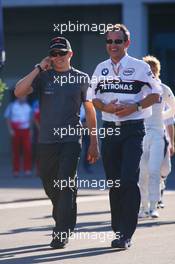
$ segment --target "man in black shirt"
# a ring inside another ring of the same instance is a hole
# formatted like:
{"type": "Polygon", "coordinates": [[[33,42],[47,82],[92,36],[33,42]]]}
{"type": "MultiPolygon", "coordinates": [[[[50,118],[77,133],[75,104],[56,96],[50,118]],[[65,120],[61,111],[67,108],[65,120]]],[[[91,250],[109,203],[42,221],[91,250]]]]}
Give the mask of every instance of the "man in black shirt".
{"type": "Polygon", "coordinates": [[[40,64],[36,64],[35,69],[17,83],[15,90],[15,96],[20,97],[29,94],[36,90],[39,96],[41,119],[40,118],[39,159],[39,164],[40,174],[43,184],[46,193],[51,200],[53,205],[53,217],[55,221],[55,227],[53,230],[53,239],[50,245],[53,248],[63,248],[68,241],[68,237],[74,229],[76,222],[76,213],[77,215],[76,200],[77,189],[76,186],[76,172],[81,149],[81,125],[79,116],[81,103],[83,103],[86,111],[86,117],[90,135],[90,145],[88,150],[87,157],[90,163],[94,163],[98,158],[99,153],[98,148],[97,136],[91,133],[92,129],[96,128],[96,118],[94,109],[91,100],[91,95],[89,85],[89,79],[88,75],[73,68],[70,63],[73,54],[68,40],[62,37],[58,37],[51,40],[49,50],[49,56],[43,59],[40,64]]]}

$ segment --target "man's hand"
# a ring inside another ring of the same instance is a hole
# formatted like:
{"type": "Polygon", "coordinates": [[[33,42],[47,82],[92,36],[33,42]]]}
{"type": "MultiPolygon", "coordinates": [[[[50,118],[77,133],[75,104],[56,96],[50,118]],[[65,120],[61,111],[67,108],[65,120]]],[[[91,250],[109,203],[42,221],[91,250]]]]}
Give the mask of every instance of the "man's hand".
{"type": "Polygon", "coordinates": [[[100,156],[99,151],[98,144],[90,144],[89,148],[88,149],[87,155],[87,159],[91,165],[92,164],[95,163],[99,158],[100,156]]]}
{"type": "Polygon", "coordinates": [[[113,100],[109,103],[104,106],[103,111],[109,113],[117,113],[115,112],[123,109],[123,105],[117,104],[115,103],[119,100],[118,99],[114,99],[116,100],[113,100]]]}
{"type": "Polygon", "coordinates": [[[172,157],[174,155],[175,151],[174,145],[173,144],[170,148],[170,156],[172,157]]]}
{"type": "Polygon", "coordinates": [[[49,56],[47,57],[46,57],[41,61],[39,65],[40,65],[40,66],[43,70],[47,70],[51,69],[51,60],[49,56]]]}
{"type": "Polygon", "coordinates": [[[96,115],[95,110],[93,106],[92,102],[87,101],[82,105],[84,105],[86,116],[86,120],[87,126],[89,130],[90,139],[90,143],[87,154],[87,159],[91,164],[96,162],[99,157],[98,136],[92,133],[92,132],[94,129],[97,130],[96,115]]]}
{"type": "Polygon", "coordinates": [[[129,104],[131,105],[126,104],[128,105],[124,105],[123,104],[122,109],[117,109],[117,111],[115,111],[115,114],[119,117],[124,117],[129,115],[137,111],[137,107],[136,104],[129,104]]]}

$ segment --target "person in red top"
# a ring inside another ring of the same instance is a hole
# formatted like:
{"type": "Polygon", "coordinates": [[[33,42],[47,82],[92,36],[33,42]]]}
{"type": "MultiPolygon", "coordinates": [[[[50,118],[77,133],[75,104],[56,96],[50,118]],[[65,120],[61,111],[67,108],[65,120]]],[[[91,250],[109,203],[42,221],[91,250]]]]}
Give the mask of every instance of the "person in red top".
{"type": "Polygon", "coordinates": [[[22,98],[16,100],[8,105],[5,111],[4,115],[6,119],[9,132],[12,138],[12,144],[13,170],[13,174],[15,177],[19,176],[20,170],[20,164],[21,154],[22,154],[23,162],[23,167],[25,175],[27,176],[31,174],[32,165],[32,161],[31,157],[32,153],[31,142],[31,134],[30,130],[32,117],[32,110],[30,106],[26,101],[26,97],[22,97],[22,98]],[[22,149],[22,153],[21,152],[22,149]]]}

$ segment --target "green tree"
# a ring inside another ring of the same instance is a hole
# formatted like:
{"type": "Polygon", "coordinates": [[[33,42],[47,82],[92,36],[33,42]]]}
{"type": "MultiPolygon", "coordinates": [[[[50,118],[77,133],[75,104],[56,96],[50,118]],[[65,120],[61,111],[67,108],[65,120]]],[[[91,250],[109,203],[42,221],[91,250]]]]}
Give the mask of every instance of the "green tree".
{"type": "Polygon", "coordinates": [[[6,86],[6,82],[5,84],[0,78],[0,104],[1,106],[1,102],[4,94],[4,91],[8,89],[7,84],[6,86]]]}

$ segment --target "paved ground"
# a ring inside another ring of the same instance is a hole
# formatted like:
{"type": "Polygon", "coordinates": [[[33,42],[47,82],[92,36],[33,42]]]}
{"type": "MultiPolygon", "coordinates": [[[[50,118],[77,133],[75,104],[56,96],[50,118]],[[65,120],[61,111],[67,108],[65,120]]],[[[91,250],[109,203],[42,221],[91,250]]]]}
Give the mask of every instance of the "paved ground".
{"type": "MultiPolygon", "coordinates": [[[[150,219],[139,221],[138,227],[133,239],[133,246],[127,251],[123,251],[115,250],[110,247],[111,238],[112,234],[110,226],[110,217],[108,197],[107,191],[91,190],[80,190],[78,201],[78,215],[76,231],[73,237],[65,249],[57,250],[51,250],[49,247],[51,231],[53,225],[53,221],[50,215],[51,211],[51,205],[42,188],[40,181],[38,177],[13,179],[9,173],[1,175],[0,180],[0,214],[1,218],[0,225],[0,263],[5,264],[58,263],[80,263],[84,262],[84,264],[92,263],[147,264],[175,264],[175,245],[174,241],[175,235],[175,193],[174,188],[175,184],[174,169],[169,179],[168,186],[168,190],[165,195],[165,209],[160,209],[160,218],[156,220],[150,219]]],[[[97,164],[97,170],[87,176],[80,167],[79,175],[93,179],[95,177],[99,179],[104,176],[103,172],[99,170],[97,164]]]]}
{"type": "MultiPolygon", "coordinates": [[[[138,228],[133,239],[133,246],[127,251],[119,251],[110,248],[110,244],[112,232],[110,230],[110,215],[107,191],[87,191],[83,190],[79,192],[78,205],[78,217],[77,221],[76,232],[68,245],[65,249],[57,250],[51,250],[48,245],[50,241],[50,237],[53,221],[50,215],[51,209],[51,205],[39,188],[37,195],[41,199],[11,202],[4,202],[0,204],[1,225],[0,248],[0,253],[1,263],[5,264],[58,263],[59,260],[62,263],[92,263],[101,262],[127,264],[175,264],[175,248],[174,244],[175,232],[175,209],[174,205],[175,197],[175,192],[171,191],[167,192],[165,196],[165,200],[166,208],[160,210],[161,217],[157,220],[147,219],[149,220],[139,222],[138,228]]],[[[26,189],[24,192],[30,196],[33,189],[26,189]]],[[[15,190],[18,194],[18,189],[15,190]]]]}

